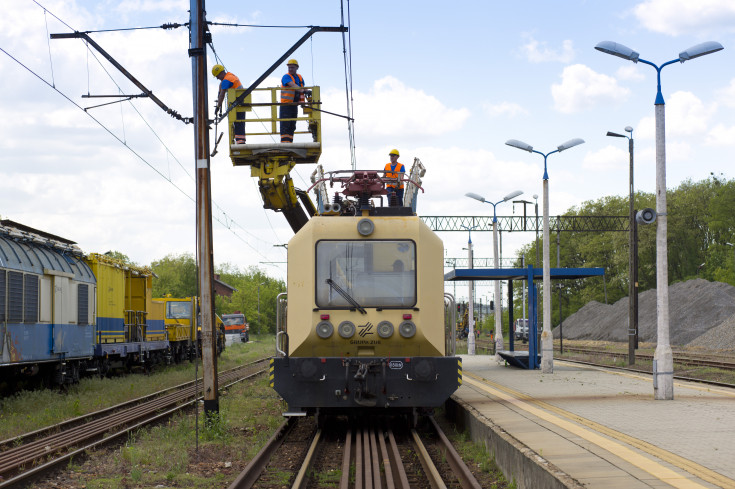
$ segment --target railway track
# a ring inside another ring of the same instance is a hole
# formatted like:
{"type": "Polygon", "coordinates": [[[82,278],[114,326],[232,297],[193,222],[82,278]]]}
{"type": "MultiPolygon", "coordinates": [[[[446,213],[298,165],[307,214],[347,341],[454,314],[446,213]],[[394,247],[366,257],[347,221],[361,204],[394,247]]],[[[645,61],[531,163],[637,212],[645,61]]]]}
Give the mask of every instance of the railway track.
{"type": "Polygon", "coordinates": [[[318,489],[324,487],[337,487],[344,489],[466,488],[479,489],[479,484],[433,418],[429,417],[430,430],[426,432],[408,428],[397,420],[333,418],[328,421],[329,426],[318,428],[312,418],[291,419],[284,424],[232,484],[229,489],[263,489],[273,487],[289,487],[293,489],[318,489]]]}
{"type": "MultiPolygon", "coordinates": [[[[690,352],[680,351],[674,350],[674,363],[681,365],[695,367],[708,367],[717,368],[725,370],[735,370],[735,360],[731,356],[711,354],[694,354],[690,352]]],[[[576,354],[602,356],[612,358],[628,358],[627,343],[624,350],[614,351],[599,348],[568,346],[564,346],[564,352],[576,354]]],[[[476,342],[476,348],[488,351],[492,351],[493,345],[489,340],[478,339],[476,342]]],[[[647,361],[653,361],[653,354],[636,351],[636,360],[647,361]]],[[[527,344],[520,345],[517,341],[514,346],[516,350],[527,350],[527,344]]],[[[560,348],[555,344],[555,352],[560,352],[560,348]]]]}
{"type": "MultiPolygon", "coordinates": [[[[673,356],[674,363],[687,366],[704,367],[711,367],[726,370],[735,370],[735,362],[732,358],[728,358],[723,356],[707,355],[694,355],[688,352],[674,351],[673,356]]],[[[577,354],[584,354],[611,357],[627,358],[628,353],[611,351],[594,348],[564,347],[565,352],[577,354]]],[[[636,360],[649,361],[653,361],[654,354],[636,352],[635,356],[636,360]]]]}
{"type": "MultiPolygon", "coordinates": [[[[652,375],[653,373],[642,370],[639,368],[632,368],[620,366],[616,366],[575,359],[570,359],[562,358],[560,361],[598,367],[620,370],[632,372],[640,374],[652,375]]],[[[711,380],[700,378],[689,377],[676,374],[672,377],[676,380],[695,382],[714,386],[730,388],[735,388],[735,384],[731,383],[711,380]]]]}
{"type": "MultiPolygon", "coordinates": [[[[98,446],[126,435],[131,431],[158,421],[186,408],[200,399],[201,381],[192,381],[105,409],[0,442],[0,489],[10,487],[98,446]]],[[[219,373],[220,388],[224,389],[234,384],[266,372],[268,359],[261,359],[256,361],[219,373]]]]}

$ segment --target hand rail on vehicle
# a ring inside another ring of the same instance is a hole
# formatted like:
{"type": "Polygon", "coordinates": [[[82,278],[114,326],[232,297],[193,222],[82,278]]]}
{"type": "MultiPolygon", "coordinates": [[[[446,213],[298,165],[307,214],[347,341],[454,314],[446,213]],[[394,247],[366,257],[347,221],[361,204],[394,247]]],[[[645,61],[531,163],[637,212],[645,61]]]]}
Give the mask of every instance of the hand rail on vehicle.
{"type": "MultiPolygon", "coordinates": [[[[447,352],[447,356],[456,356],[456,309],[455,300],[453,295],[449,293],[444,293],[445,304],[448,300],[449,304],[451,318],[449,324],[450,333],[449,342],[449,347],[447,352]],[[451,355],[448,353],[451,352],[451,355]]],[[[445,321],[446,323],[446,316],[445,321]]]]}
{"type": "Polygon", "coordinates": [[[287,292],[283,292],[277,295],[276,322],[276,352],[284,357],[288,357],[288,336],[285,330],[286,311],[287,299],[287,292]],[[283,307],[283,315],[281,312],[283,307]],[[283,336],[285,339],[281,339],[283,336]]]}

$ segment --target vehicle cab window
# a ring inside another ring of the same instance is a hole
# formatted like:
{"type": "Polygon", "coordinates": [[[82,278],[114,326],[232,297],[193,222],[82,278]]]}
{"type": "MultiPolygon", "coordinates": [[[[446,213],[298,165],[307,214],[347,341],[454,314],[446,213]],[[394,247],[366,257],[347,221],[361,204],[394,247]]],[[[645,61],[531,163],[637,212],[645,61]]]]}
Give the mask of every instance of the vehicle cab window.
{"type": "Polygon", "coordinates": [[[316,305],[321,308],[349,308],[354,307],[344,293],[355,301],[362,307],[413,307],[416,303],[416,247],[414,242],[409,240],[369,240],[339,241],[323,240],[316,243],[316,305]]]}

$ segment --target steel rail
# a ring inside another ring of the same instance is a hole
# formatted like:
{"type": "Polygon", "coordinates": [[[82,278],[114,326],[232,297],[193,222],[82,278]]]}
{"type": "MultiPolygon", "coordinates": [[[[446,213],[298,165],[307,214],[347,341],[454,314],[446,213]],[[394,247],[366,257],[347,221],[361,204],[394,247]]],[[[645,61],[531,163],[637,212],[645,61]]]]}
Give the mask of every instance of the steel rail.
{"type": "Polygon", "coordinates": [[[483,489],[471,472],[446,436],[443,431],[435,420],[433,416],[430,416],[429,419],[441,441],[440,448],[455,474],[456,474],[463,489],[483,489]]]}
{"type": "Polygon", "coordinates": [[[352,441],[352,430],[348,428],[345,439],[344,447],[343,451],[342,470],[342,476],[341,474],[339,489],[348,489],[349,483],[350,469],[351,463],[352,441]]]}
{"type": "MultiPolygon", "coordinates": [[[[63,431],[46,436],[7,450],[0,454],[0,474],[4,474],[14,471],[20,466],[36,461],[41,455],[49,456],[75,445],[98,437],[102,438],[112,428],[124,426],[130,423],[134,423],[163,409],[167,409],[180,403],[196,395],[195,387],[192,385],[127,409],[119,411],[104,417],[97,418],[87,423],[78,425],[63,431]]],[[[240,376],[239,371],[229,371],[222,376],[223,381],[227,382],[240,376]]]]}
{"type": "MultiPolygon", "coordinates": [[[[558,358],[557,360],[565,362],[612,369],[626,371],[646,375],[652,375],[652,373],[645,371],[627,367],[602,364],[580,360],[576,360],[563,358],[558,358]]],[[[710,385],[720,387],[731,388],[735,388],[735,384],[696,378],[674,375],[673,378],[677,380],[686,381],[710,385]]]]}
{"type": "Polygon", "coordinates": [[[313,464],[317,449],[321,439],[322,429],[317,429],[313,439],[298,473],[292,485],[292,489],[305,489],[307,484],[310,470],[313,464]]]}
{"type": "MultiPolygon", "coordinates": [[[[673,362],[680,364],[694,366],[699,366],[720,368],[726,370],[735,370],[735,362],[703,358],[698,358],[689,353],[680,353],[674,352],[673,362]]],[[[572,347],[568,347],[564,349],[574,353],[598,355],[611,357],[627,356],[627,353],[617,352],[592,348],[572,347]]],[[[653,360],[653,354],[640,353],[636,352],[636,358],[643,360],[653,360]]]]}
{"type": "Polygon", "coordinates": [[[378,438],[384,471],[385,480],[387,489],[396,489],[395,482],[393,476],[393,467],[391,462],[390,453],[387,449],[385,441],[385,434],[381,428],[378,433],[378,438]]]}
{"type": "Polygon", "coordinates": [[[275,452],[281,445],[286,436],[296,423],[295,418],[288,418],[276,431],[261,449],[229,487],[229,489],[250,489],[258,479],[275,452]]]}
{"type": "Polygon", "coordinates": [[[399,483],[397,487],[401,489],[410,489],[410,487],[405,468],[403,465],[393,431],[389,429],[388,434],[388,438],[390,446],[391,457],[391,464],[395,466],[393,469],[397,474],[399,483]]]}
{"type": "MultiPolygon", "coordinates": [[[[22,443],[28,443],[30,440],[38,438],[63,429],[68,429],[74,426],[86,423],[92,420],[119,410],[154,399],[172,391],[180,390],[193,385],[198,381],[189,381],[162,390],[86,414],[45,427],[9,438],[0,442],[0,453],[4,452],[8,447],[17,446],[22,443]]],[[[221,372],[220,375],[246,368],[268,360],[268,358],[262,358],[252,362],[221,372]]]]}
{"type": "MultiPolygon", "coordinates": [[[[90,425],[83,424],[57,434],[0,453],[0,474],[14,473],[12,478],[0,481],[0,489],[12,486],[26,479],[98,446],[120,437],[134,430],[157,421],[183,409],[201,399],[197,392],[189,393],[193,386],[187,386],[181,391],[164,396],[169,399],[160,398],[93,421],[90,425]],[[57,456],[31,469],[18,473],[13,472],[26,465],[35,463],[47,456],[52,456],[62,450],[95,438],[100,437],[84,446],[57,456]],[[177,406],[169,407],[176,394],[183,394],[177,406]],[[105,435],[110,429],[124,427],[115,433],[105,435]],[[89,425],[94,426],[90,431],[89,425]]],[[[222,390],[244,380],[262,374],[266,369],[262,369],[245,376],[238,375],[238,368],[228,371],[223,377],[222,390]]]]}
{"type": "Polygon", "coordinates": [[[424,445],[421,440],[416,430],[412,428],[411,433],[415,449],[428,480],[432,488],[433,489],[446,489],[446,485],[443,480],[424,445]]]}

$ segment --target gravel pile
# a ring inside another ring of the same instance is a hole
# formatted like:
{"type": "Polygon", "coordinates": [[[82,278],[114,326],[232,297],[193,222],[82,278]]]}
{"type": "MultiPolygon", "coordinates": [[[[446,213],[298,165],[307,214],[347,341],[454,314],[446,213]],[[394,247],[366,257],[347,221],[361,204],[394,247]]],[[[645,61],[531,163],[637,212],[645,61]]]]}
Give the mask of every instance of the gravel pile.
{"type": "MultiPolygon", "coordinates": [[[[700,278],[670,285],[669,292],[670,344],[678,346],[689,345],[720,349],[735,348],[735,287],[719,282],[710,282],[700,278]]],[[[626,297],[611,305],[602,304],[595,301],[590,302],[563,322],[564,337],[571,339],[611,341],[627,341],[628,315],[628,298],[626,297]]],[[[657,337],[656,290],[652,289],[639,294],[639,341],[656,343],[657,337]]],[[[559,337],[558,327],[553,330],[555,339],[559,337]]]]}

